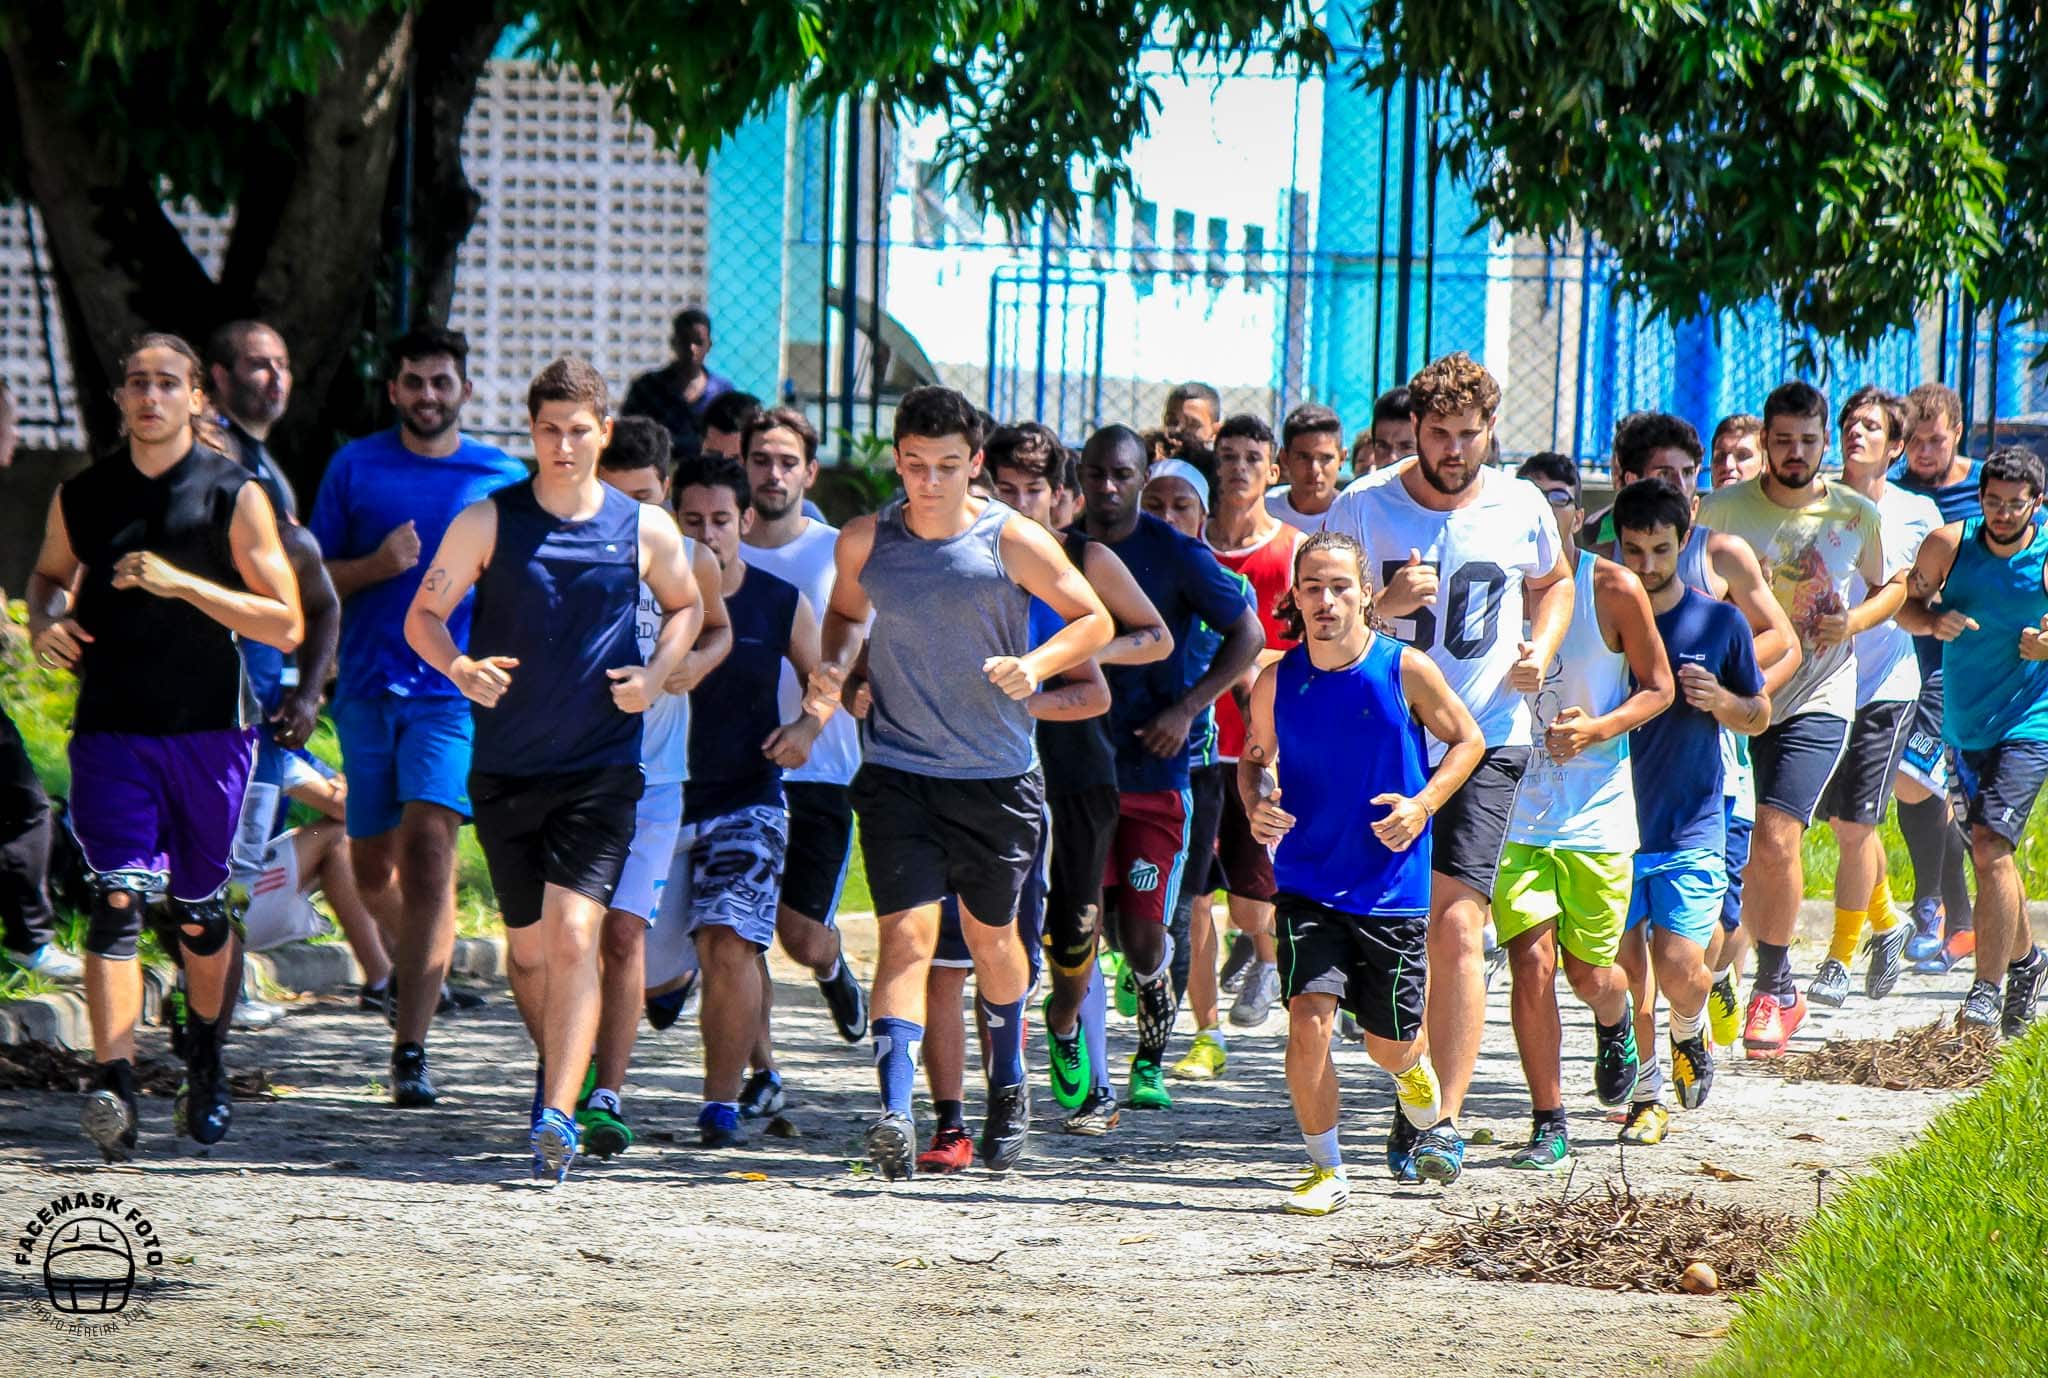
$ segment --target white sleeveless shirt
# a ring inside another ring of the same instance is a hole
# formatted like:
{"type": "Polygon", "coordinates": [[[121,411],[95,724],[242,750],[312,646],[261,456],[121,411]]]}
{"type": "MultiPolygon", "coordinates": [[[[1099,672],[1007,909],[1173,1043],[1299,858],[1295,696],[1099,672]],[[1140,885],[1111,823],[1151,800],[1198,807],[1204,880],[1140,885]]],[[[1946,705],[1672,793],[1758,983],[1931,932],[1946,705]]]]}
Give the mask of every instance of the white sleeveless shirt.
{"type": "MultiPolygon", "coordinates": [[[[681,784],[687,778],[690,697],[663,692],[642,715],[642,765],[645,785],[681,784]]],[[[635,634],[644,664],[652,658],[665,617],[650,588],[644,582],[640,584],[635,634]]],[[[695,540],[687,536],[683,538],[685,566],[694,568],[695,540]]]]}

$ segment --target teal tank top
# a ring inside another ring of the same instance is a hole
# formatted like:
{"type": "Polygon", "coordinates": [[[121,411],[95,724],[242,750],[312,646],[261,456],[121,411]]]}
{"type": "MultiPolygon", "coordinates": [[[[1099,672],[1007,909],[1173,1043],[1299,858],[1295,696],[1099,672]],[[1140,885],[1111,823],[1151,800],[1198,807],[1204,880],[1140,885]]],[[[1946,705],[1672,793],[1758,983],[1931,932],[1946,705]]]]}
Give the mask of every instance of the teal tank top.
{"type": "Polygon", "coordinates": [[[1993,554],[1984,544],[1982,516],[1964,521],[1957,556],[1941,592],[1941,610],[1961,612],[1975,620],[1979,627],[1941,645],[1945,690],[1943,739],[1962,750],[1983,751],[2006,741],[2048,741],[2048,662],[2026,661],[2019,656],[2019,634],[2028,627],[2038,628],[2048,612],[2048,587],[2044,587],[2044,562],[2048,562],[2048,524],[2036,522],[2026,545],[2007,559],[1993,554]]]}

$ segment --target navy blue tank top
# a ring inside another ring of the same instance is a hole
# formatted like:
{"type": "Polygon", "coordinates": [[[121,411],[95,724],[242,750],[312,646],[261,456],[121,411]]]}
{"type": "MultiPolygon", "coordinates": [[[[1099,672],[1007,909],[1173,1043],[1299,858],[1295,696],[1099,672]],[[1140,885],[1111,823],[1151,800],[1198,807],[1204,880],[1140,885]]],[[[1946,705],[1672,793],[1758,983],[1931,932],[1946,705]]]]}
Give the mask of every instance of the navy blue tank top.
{"type": "Polygon", "coordinates": [[[492,709],[472,704],[475,730],[472,770],[482,774],[532,776],[565,773],[640,762],[640,716],[620,711],[612,701],[607,669],[643,664],[636,638],[639,567],[639,502],[604,484],[602,506],[591,519],[579,521],[560,519],[541,507],[529,481],[492,492],[497,524],[493,554],[477,582],[469,642],[471,657],[515,656],[511,687],[492,709]]]}
{"type": "Polygon", "coordinates": [[[738,591],[725,599],[734,642],[728,656],[692,691],[688,777],[684,789],[684,822],[696,822],[755,805],[781,803],[781,768],[764,755],[762,745],[780,724],[778,693],[782,663],[787,655],[799,598],[797,586],[764,571],[748,567],[738,591]]]}
{"type": "Polygon", "coordinates": [[[1383,792],[1415,796],[1431,778],[1423,727],[1414,717],[1401,683],[1401,644],[1386,635],[1374,635],[1359,661],[1343,669],[1319,670],[1311,663],[1306,645],[1290,649],[1278,664],[1274,710],[1281,806],[1298,820],[1277,847],[1273,864],[1277,889],[1342,912],[1363,916],[1420,917],[1429,911],[1433,821],[1405,852],[1390,852],[1369,826],[1387,815],[1387,807],[1369,802],[1383,792]]]}

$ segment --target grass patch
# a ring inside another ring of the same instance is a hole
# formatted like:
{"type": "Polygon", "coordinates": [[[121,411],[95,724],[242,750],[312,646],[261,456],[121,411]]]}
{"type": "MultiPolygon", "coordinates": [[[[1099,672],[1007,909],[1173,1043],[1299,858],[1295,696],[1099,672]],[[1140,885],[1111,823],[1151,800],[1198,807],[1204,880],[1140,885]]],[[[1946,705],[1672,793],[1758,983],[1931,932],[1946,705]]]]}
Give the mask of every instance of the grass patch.
{"type": "Polygon", "coordinates": [[[2048,1024],[2040,1024],[2023,1040],[2008,1046],[1987,1086],[1941,1113],[1914,1147],[1886,1158],[1875,1172],[1851,1185],[1801,1233],[1760,1287],[1746,1297],[1727,1344],[1700,1368],[1700,1378],[1776,1378],[1788,1372],[1827,1374],[1829,1378],[1895,1378],[1896,1374],[2040,1374],[2048,1357],[2048,1196],[2040,1187],[2048,1171],[2048,1024]]]}

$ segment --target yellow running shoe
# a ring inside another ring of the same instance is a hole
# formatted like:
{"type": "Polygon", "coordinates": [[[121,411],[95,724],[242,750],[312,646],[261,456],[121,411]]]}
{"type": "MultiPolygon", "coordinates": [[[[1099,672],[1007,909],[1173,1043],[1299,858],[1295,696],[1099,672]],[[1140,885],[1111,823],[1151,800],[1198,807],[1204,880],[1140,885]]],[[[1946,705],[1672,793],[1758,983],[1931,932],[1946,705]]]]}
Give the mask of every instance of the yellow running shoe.
{"type": "Polygon", "coordinates": [[[1442,1118],[1440,1085],[1429,1061],[1424,1057],[1409,1071],[1396,1077],[1398,1100],[1409,1121],[1419,1129],[1431,1128],[1442,1118]]]}
{"type": "Polygon", "coordinates": [[[1741,1008],[1736,991],[1734,970],[1732,966],[1710,985],[1707,1003],[1710,1031],[1713,1044],[1718,1047],[1733,1048],[1741,1036],[1741,1008]]]}
{"type": "Polygon", "coordinates": [[[1632,1146],[1651,1146],[1662,1142],[1669,1127],[1669,1111],[1662,1103],[1654,1102],[1636,1102],[1628,1112],[1626,1121],[1618,1136],[1619,1143],[1632,1146]]]}
{"type": "Polygon", "coordinates": [[[1196,1037],[1188,1052],[1171,1068],[1170,1075],[1176,1079],[1191,1080],[1208,1080],[1220,1077],[1226,1068],[1227,1047],[1214,1030],[1202,1030],[1196,1037]]]}
{"type": "Polygon", "coordinates": [[[1308,1175],[1289,1195],[1284,1207],[1285,1213],[1314,1216],[1328,1215],[1342,1208],[1348,1201],[1350,1193],[1348,1180],[1341,1168],[1334,1169],[1311,1164],[1308,1175]]]}

